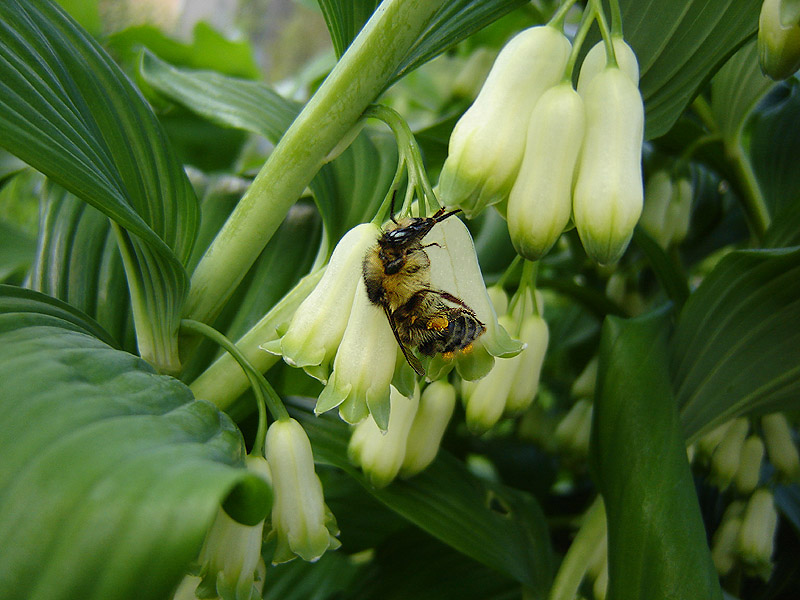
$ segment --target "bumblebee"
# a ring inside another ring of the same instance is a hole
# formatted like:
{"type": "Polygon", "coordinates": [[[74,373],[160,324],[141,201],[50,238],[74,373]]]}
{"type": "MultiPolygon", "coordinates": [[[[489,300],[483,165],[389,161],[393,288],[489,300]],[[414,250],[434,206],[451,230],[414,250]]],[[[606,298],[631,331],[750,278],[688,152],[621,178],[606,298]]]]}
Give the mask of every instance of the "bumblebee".
{"type": "Polygon", "coordinates": [[[419,376],[426,373],[409,348],[417,348],[422,355],[431,356],[440,353],[446,356],[456,351],[469,352],[473,343],[485,330],[485,326],[477,317],[472,309],[456,296],[432,287],[430,281],[430,260],[424,249],[438,244],[423,245],[422,240],[435,225],[455,214],[460,210],[446,212],[443,207],[431,217],[404,219],[398,222],[392,217],[392,222],[384,229],[375,246],[368,250],[363,261],[363,276],[369,301],[383,308],[395,337],[407,361],[419,376]]]}

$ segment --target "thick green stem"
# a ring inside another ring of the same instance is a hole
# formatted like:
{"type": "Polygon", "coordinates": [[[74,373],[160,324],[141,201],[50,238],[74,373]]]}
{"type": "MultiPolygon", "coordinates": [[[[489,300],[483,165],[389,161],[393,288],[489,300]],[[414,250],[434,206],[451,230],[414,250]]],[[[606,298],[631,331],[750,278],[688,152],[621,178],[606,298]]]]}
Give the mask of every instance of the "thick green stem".
{"type": "Polygon", "coordinates": [[[439,8],[446,4],[446,0],[385,0],[378,8],[325,81],[287,131],[226,223],[199,263],[192,277],[190,295],[184,312],[185,316],[200,321],[208,321],[217,314],[267,243],[292,205],[301,194],[330,152],[357,122],[365,108],[381,93],[439,8]]]}
{"type": "Polygon", "coordinates": [[[601,0],[590,0],[591,5],[594,9],[596,14],[596,18],[604,44],[606,52],[607,62],[608,65],[614,67],[618,65],[612,38],[604,12],[601,0]]]}
{"type": "MultiPolygon", "coordinates": [[[[267,352],[259,346],[280,337],[275,329],[288,322],[299,305],[314,288],[321,278],[324,270],[320,269],[304,278],[248,332],[236,342],[236,346],[258,372],[264,373],[281,358],[267,352]]],[[[210,401],[224,411],[248,388],[248,379],[231,355],[225,353],[188,386],[196,397],[210,401]]]]}
{"type": "Polygon", "coordinates": [[[571,84],[575,65],[581,48],[595,17],[595,11],[593,6],[589,5],[585,10],[582,17],[581,22],[573,40],[572,48],[566,66],[564,76],[564,80],[571,84]]]}
{"type": "Polygon", "coordinates": [[[751,164],[742,149],[741,144],[737,142],[732,144],[726,143],[726,154],[734,170],[742,194],[741,200],[751,228],[754,235],[760,242],[769,226],[770,222],[770,214],[751,164]]]}

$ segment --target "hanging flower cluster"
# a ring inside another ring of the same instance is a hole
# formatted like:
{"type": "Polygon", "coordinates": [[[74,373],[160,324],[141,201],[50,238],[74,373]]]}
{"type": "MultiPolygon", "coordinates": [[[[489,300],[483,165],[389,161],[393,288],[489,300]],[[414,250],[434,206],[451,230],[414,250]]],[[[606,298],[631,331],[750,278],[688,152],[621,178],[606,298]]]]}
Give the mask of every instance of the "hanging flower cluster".
{"type": "Polygon", "coordinates": [[[643,193],[641,163],[644,117],[643,103],[638,90],[638,65],[634,53],[619,35],[612,36],[607,46],[601,42],[590,50],[582,65],[576,92],[571,83],[571,45],[557,24],[550,24],[525,30],[510,41],[501,52],[475,102],[457,123],[450,140],[449,153],[440,177],[439,190],[448,203],[462,208],[468,216],[476,214],[493,203],[507,216],[510,236],[519,255],[536,261],[549,251],[572,218],[588,255],[601,264],[617,262],[626,249],[642,210],[643,193]]]}

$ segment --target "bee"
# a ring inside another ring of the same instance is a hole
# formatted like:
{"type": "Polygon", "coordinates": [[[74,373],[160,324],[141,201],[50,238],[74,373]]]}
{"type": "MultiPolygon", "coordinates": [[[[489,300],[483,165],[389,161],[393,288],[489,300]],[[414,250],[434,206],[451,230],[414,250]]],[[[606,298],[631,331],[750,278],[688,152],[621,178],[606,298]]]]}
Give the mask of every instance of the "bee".
{"type": "Polygon", "coordinates": [[[396,339],[407,361],[419,376],[424,376],[425,372],[419,360],[412,353],[410,348],[417,348],[422,355],[431,356],[441,352],[446,358],[456,351],[470,352],[473,342],[487,329],[471,308],[456,296],[432,287],[430,281],[430,260],[425,249],[439,244],[423,244],[422,240],[434,226],[460,211],[456,210],[447,213],[443,207],[431,217],[394,220],[384,229],[375,246],[369,249],[363,261],[363,276],[369,300],[383,309],[396,339]]]}

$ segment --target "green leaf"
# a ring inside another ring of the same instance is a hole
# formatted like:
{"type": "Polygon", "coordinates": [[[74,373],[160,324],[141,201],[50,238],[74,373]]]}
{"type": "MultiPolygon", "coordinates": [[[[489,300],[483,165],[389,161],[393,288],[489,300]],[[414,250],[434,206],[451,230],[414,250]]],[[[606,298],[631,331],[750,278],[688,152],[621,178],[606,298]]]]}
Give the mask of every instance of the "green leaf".
{"type": "Polygon", "coordinates": [[[36,248],[36,241],[19,228],[4,221],[0,221],[0,283],[20,283],[30,267],[34,257],[36,248]]]}
{"type": "Polygon", "coordinates": [[[714,3],[713,9],[706,0],[678,0],[666,3],[659,0],[620,0],[625,38],[634,50],[639,60],[641,76],[640,85],[646,108],[646,139],[652,139],[661,136],[668,131],[701,88],[737,49],[756,32],[760,3],[749,0],[724,0],[714,3]]]}
{"type": "Polygon", "coordinates": [[[772,225],[765,238],[765,243],[772,247],[778,247],[800,244],[800,173],[796,167],[796,160],[800,153],[800,130],[796,125],[800,116],[800,81],[792,79],[777,86],[753,113],[745,133],[745,141],[760,188],[773,216],[772,225]]]}
{"type": "Polygon", "coordinates": [[[135,340],[133,336],[129,294],[126,284],[124,270],[114,234],[106,217],[93,207],[81,201],[56,184],[47,184],[43,192],[38,246],[28,285],[32,289],[62,300],[97,320],[124,349],[135,350],[135,340]]]}
{"type": "Polygon", "coordinates": [[[800,247],[792,249],[736,251],[723,258],[688,300],[679,316],[670,355],[674,386],[686,436],[691,439],[736,416],[753,412],[764,413],[796,405],[800,392],[800,247]]]}
{"type": "MultiPolygon", "coordinates": [[[[155,89],[200,115],[219,125],[241,129],[260,135],[276,144],[300,111],[301,105],[283,98],[262,83],[237,79],[210,72],[192,71],[171,66],[150,54],[144,53],[141,66],[142,77],[155,89]]],[[[397,158],[396,144],[390,136],[366,132],[359,135],[347,150],[330,163],[323,166],[310,184],[330,241],[335,241],[356,224],[371,220],[384,197],[396,170],[397,158]]]]}
{"type": "Polygon", "coordinates": [[[15,549],[0,556],[0,577],[6,597],[37,599],[160,599],[168,596],[198,552],[206,531],[223,500],[235,490],[235,497],[249,496],[237,518],[263,516],[269,508],[262,503],[269,490],[264,481],[243,469],[244,445],[234,423],[208,403],[194,400],[187,387],[170,377],[159,375],[142,359],[114,349],[94,336],[98,327],[69,307],[38,293],[5,286],[0,289],[0,376],[4,389],[0,402],[5,424],[0,433],[0,545],[15,549]]]}
{"type": "Polygon", "coordinates": [[[706,536],[667,370],[667,347],[668,319],[661,314],[652,314],[638,319],[625,320],[610,316],[605,322],[601,342],[598,387],[595,398],[592,433],[592,464],[597,483],[605,503],[608,527],[609,597],[615,600],[665,598],[723,598],[706,540],[706,536]]]}
{"type": "Polygon", "coordinates": [[[379,4],[381,0],[363,0],[359,2],[346,2],[339,0],[317,0],[329,30],[337,58],[342,55],[353,40],[379,4]]]}
{"type": "Polygon", "coordinates": [[[538,503],[530,495],[476,478],[455,458],[442,453],[426,471],[406,481],[399,480],[380,490],[373,488],[347,460],[348,427],[345,423],[324,415],[315,418],[311,409],[297,412],[295,416],[303,425],[310,437],[316,461],[343,469],[356,479],[372,495],[392,510],[458,551],[530,587],[532,598],[544,598],[552,577],[553,559],[547,526],[538,503]]]}
{"type": "Polygon", "coordinates": [[[261,73],[253,54],[253,50],[248,40],[229,40],[205,21],[198,21],[192,31],[192,39],[190,43],[181,42],[169,37],[154,25],[136,25],[112,34],[107,40],[106,45],[111,53],[127,63],[135,63],[143,46],[167,62],[198,69],[208,69],[232,76],[257,80],[261,73]]]}
{"type": "Polygon", "coordinates": [[[99,209],[121,227],[117,233],[133,298],[140,353],[163,370],[173,371],[178,369],[177,333],[180,310],[187,292],[188,278],[183,266],[191,251],[198,219],[197,203],[189,181],[175,157],[154,114],[133,85],[91,37],[78,27],[61,9],[46,0],[10,0],[0,5],[0,141],[3,146],[86,202],[99,209]]]}
{"type": "Polygon", "coordinates": [[[740,144],[741,134],[747,118],[755,106],[774,85],[774,81],[764,75],[760,69],[758,59],[758,49],[754,39],[736,52],[717,73],[712,80],[711,91],[712,97],[711,108],[726,144],[731,145],[740,144]]]}

